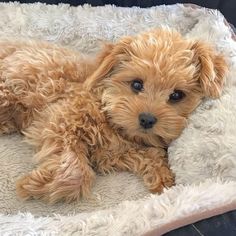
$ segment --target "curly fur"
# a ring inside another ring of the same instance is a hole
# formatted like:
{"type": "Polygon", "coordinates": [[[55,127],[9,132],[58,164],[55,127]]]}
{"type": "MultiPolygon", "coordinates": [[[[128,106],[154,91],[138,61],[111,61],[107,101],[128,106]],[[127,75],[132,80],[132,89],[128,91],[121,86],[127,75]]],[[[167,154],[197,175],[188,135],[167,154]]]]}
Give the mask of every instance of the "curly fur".
{"type": "Polygon", "coordinates": [[[4,134],[19,131],[25,135],[27,142],[35,146],[38,166],[30,173],[20,178],[17,183],[17,194],[24,199],[32,197],[54,203],[62,199],[68,201],[76,200],[81,197],[87,197],[95,178],[95,172],[106,173],[113,171],[131,171],[141,176],[146,186],[153,192],[162,192],[163,188],[172,186],[174,182],[174,176],[168,166],[166,150],[170,142],[178,137],[186,125],[187,118],[198,105],[204,97],[216,98],[220,96],[227,67],[223,57],[219,55],[207,44],[203,42],[184,39],[176,32],[162,29],[158,29],[130,37],[125,37],[115,44],[106,45],[99,55],[93,58],[86,57],[70,50],[46,43],[38,42],[4,40],[0,41],[0,132],[4,134]],[[153,113],[159,120],[151,130],[141,130],[138,120],[138,115],[143,112],[153,113]],[[170,94],[176,89],[184,91],[186,97],[180,102],[173,104],[168,100],[170,94]],[[142,79],[144,84],[144,90],[138,94],[134,93],[130,87],[131,82],[137,78],[142,79]]]}

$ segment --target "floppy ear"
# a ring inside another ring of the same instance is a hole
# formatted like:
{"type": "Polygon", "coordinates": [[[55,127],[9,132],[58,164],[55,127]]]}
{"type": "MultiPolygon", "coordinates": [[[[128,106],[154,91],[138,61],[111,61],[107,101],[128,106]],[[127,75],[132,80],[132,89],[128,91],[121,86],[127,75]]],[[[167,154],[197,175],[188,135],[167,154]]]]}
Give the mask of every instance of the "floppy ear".
{"type": "Polygon", "coordinates": [[[124,58],[127,57],[128,48],[130,43],[132,39],[131,37],[125,37],[119,42],[115,44],[106,44],[98,55],[97,59],[97,63],[98,67],[97,68],[92,75],[88,78],[85,80],[84,85],[85,89],[90,90],[97,84],[100,82],[110,74],[115,66],[119,64],[119,62],[126,60],[128,60],[124,58]]]}
{"type": "Polygon", "coordinates": [[[203,92],[206,97],[218,98],[220,96],[224,83],[226,74],[228,70],[228,68],[225,60],[223,56],[219,54],[217,55],[213,49],[208,44],[201,42],[195,42],[192,47],[192,50],[194,50],[194,57],[196,61],[199,73],[200,73],[199,80],[201,87],[203,92]]]}

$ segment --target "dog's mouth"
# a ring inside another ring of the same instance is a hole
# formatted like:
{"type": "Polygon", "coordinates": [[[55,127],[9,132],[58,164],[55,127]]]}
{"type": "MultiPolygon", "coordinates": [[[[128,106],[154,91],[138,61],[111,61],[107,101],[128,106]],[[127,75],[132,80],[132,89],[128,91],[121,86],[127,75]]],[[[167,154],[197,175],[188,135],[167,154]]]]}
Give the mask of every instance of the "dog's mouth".
{"type": "Polygon", "coordinates": [[[163,148],[167,146],[167,145],[165,141],[161,136],[154,132],[154,129],[146,129],[139,127],[135,129],[131,130],[124,127],[118,126],[116,126],[116,130],[118,131],[120,135],[133,142],[133,141],[143,146],[148,146],[159,147],[163,148]]]}
{"type": "Polygon", "coordinates": [[[164,138],[159,135],[160,134],[155,133],[153,129],[145,129],[139,128],[137,131],[135,136],[140,138],[140,140],[142,140],[143,145],[150,146],[152,146],[157,147],[157,146],[162,148],[167,147],[167,143],[164,138]]]}
{"type": "Polygon", "coordinates": [[[137,131],[139,133],[145,134],[149,134],[153,133],[151,129],[138,128],[137,131]]]}

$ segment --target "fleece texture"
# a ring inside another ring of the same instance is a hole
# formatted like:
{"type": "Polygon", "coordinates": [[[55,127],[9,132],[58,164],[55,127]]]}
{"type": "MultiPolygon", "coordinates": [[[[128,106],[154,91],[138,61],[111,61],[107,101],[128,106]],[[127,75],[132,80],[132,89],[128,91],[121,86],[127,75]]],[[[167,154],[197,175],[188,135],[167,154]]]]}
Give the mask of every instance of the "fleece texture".
{"type": "Polygon", "coordinates": [[[70,204],[61,203],[51,206],[38,201],[21,202],[16,196],[14,183],[17,177],[31,170],[34,164],[32,159],[33,151],[31,147],[22,142],[23,137],[17,134],[0,136],[0,235],[140,235],[150,230],[163,228],[162,233],[173,228],[172,223],[182,221],[174,227],[182,226],[188,217],[228,206],[227,210],[236,208],[236,75],[236,44],[232,37],[231,29],[225,24],[224,18],[219,12],[202,9],[195,9],[181,5],[162,6],[145,9],[135,8],[120,8],[112,6],[96,7],[85,6],[73,7],[66,5],[53,6],[41,4],[0,3],[0,37],[29,38],[45,40],[67,46],[85,53],[94,53],[99,50],[103,42],[110,41],[114,42],[124,35],[132,35],[151,28],[162,27],[174,28],[186,37],[205,40],[215,45],[218,51],[224,54],[230,66],[230,71],[222,97],[217,100],[205,100],[192,115],[186,128],[179,139],[172,143],[169,149],[169,158],[171,167],[176,175],[176,186],[159,195],[151,195],[143,185],[142,181],[137,177],[129,173],[116,173],[105,176],[98,176],[91,198],[70,204]]]}

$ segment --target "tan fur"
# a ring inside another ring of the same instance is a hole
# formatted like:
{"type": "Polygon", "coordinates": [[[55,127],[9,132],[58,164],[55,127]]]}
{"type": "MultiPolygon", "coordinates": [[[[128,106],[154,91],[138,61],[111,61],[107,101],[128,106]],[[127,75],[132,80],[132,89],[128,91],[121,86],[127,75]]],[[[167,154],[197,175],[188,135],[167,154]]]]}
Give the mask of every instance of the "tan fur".
{"type": "Polygon", "coordinates": [[[17,192],[24,200],[31,197],[39,198],[52,203],[61,200],[71,201],[88,196],[95,177],[95,172],[106,174],[112,171],[131,171],[141,176],[150,191],[160,193],[164,187],[171,187],[174,183],[174,175],[168,167],[166,149],[170,142],[180,135],[186,124],[187,118],[205,96],[216,98],[220,96],[227,67],[223,57],[217,54],[208,44],[185,39],[176,32],[159,29],[131,37],[125,37],[115,44],[107,45],[96,58],[88,58],[67,49],[41,42],[15,42],[7,40],[0,40],[0,133],[19,131],[25,134],[27,142],[35,146],[38,165],[36,169],[19,179],[17,183],[17,192]],[[158,120],[154,127],[148,130],[141,129],[138,120],[138,115],[143,112],[153,113],[158,120]],[[184,91],[186,96],[182,101],[173,104],[168,101],[170,95],[175,89],[184,91]],[[133,92],[130,86],[133,79],[142,79],[144,84],[144,90],[138,94],[133,92]]]}

